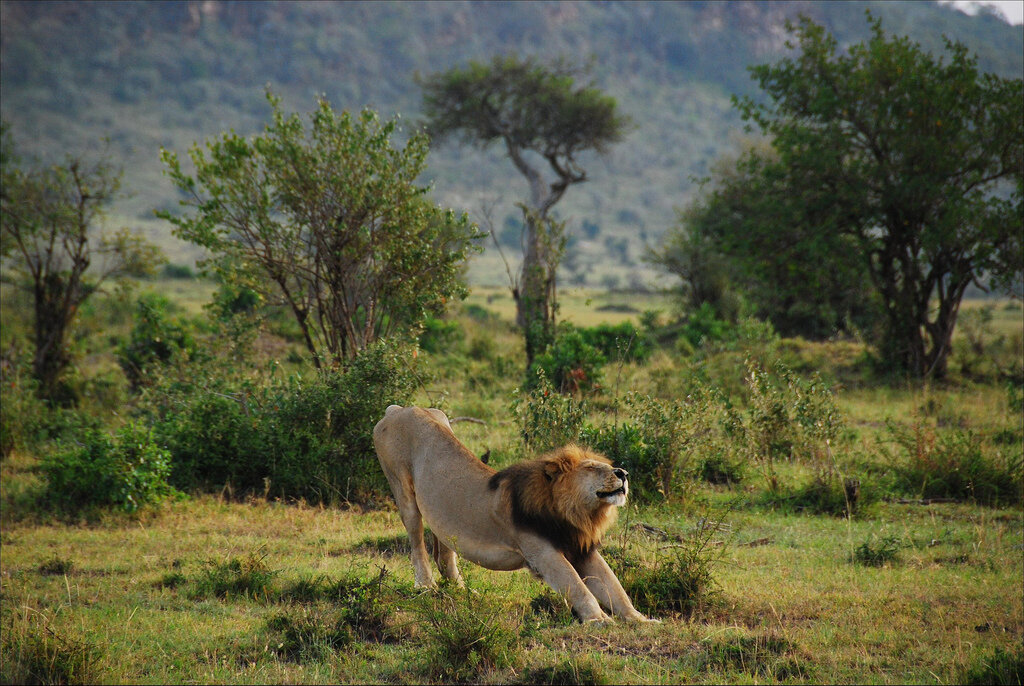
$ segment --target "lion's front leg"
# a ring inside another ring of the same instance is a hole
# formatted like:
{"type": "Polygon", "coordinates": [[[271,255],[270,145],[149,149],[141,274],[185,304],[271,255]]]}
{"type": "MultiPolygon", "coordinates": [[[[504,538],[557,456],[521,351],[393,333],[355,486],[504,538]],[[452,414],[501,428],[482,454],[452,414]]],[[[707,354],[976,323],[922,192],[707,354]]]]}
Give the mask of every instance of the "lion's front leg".
{"type": "Polygon", "coordinates": [[[648,618],[635,609],[631,601],[614,573],[598,551],[594,550],[587,559],[579,565],[578,570],[586,586],[596,598],[602,607],[606,608],[613,616],[632,621],[659,621],[648,618]]]}
{"type": "Polygon", "coordinates": [[[611,618],[601,609],[598,601],[584,583],[577,572],[561,553],[545,541],[538,539],[530,545],[520,546],[531,570],[538,575],[550,586],[565,597],[582,622],[605,621],[611,618]]]}

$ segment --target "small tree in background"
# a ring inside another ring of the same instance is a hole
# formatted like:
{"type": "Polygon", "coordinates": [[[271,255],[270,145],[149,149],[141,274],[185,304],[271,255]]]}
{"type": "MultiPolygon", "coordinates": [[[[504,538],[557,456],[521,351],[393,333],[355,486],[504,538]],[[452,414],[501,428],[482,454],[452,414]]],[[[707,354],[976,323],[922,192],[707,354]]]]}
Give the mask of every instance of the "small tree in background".
{"type": "Polygon", "coordinates": [[[525,215],[526,238],[520,279],[513,293],[517,304],[517,322],[525,334],[528,366],[543,349],[551,329],[546,323],[553,320],[553,290],[549,277],[558,258],[552,253],[553,242],[545,238],[549,213],[571,185],[587,181],[587,176],[577,157],[590,149],[602,153],[623,137],[629,120],[618,113],[615,99],[588,85],[580,87],[575,84],[575,70],[560,62],[546,67],[529,58],[495,56],[489,64],[475,62],[421,79],[427,131],[438,139],[457,134],[466,141],[484,148],[495,142],[502,143],[516,168],[529,182],[530,200],[525,215]],[[545,179],[544,168],[553,174],[554,180],[545,179]]]}
{"type": "Polygon", "coordinates": [[[467,294],[459,272],[479,232],[467,217],[431,204],[415,181],[425,168],[428,147],[426,135],[414,134],[401,150],[391,145],[398,121],[382,122],[373,111],[338,114],[321,98],[306,131],[298,115],[285,116],[279,98],[267,93],[274,117],[263,133],[247,140],[231,132],[190,152],[196,176],[183,173],[177,155],[165,150],[161,154],[175,185],[188,196],[182,204],[193,211],[180,217],[165,211],[157,214],[175,224],[175,234],[212,252],[206,264],[229,281],[251,287],[272,302],[282,302],[293,313],[315,366],[340,364],[379,338],[418,327],[427,313],[441,313],[448,300],[467,294]]]}
{"type": "Polygon", "coordinates": [[[62,378],[72,361],[69,339],[79,309],[106,281],[150,273],[162,259],[158,249],[127,229],[103,234],[98,231],[106,206],[118,196],[121,174],[106,158],[93,163],[70,155],[64,163],[47,167],[39,165],[22,167],[15,155],[6,126],[3,132],[2,175],[0,182],[0,255],[3,265],[2,280],[29,292],[33,303],[33,335],[34,353],[32,369],[40,399],[61,404],[71,404],[76,399],[62,378]]]}

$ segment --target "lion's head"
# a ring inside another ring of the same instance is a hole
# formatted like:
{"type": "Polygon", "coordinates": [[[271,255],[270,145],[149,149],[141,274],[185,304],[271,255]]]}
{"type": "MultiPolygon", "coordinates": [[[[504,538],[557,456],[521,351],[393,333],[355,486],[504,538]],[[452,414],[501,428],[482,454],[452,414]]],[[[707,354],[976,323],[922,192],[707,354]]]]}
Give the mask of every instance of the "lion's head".
{"type": "Polygon", "coordinates": [[[625,504],[628,491],[627,471],[613,467],[606,457],[575,445],[568,445],[543,456],[508,467],[490,478],[490,488],[495,489],[507,481],[514,522],[549,540],[574,564],[587,557],[614,521],[617,507],[625,504]]]}

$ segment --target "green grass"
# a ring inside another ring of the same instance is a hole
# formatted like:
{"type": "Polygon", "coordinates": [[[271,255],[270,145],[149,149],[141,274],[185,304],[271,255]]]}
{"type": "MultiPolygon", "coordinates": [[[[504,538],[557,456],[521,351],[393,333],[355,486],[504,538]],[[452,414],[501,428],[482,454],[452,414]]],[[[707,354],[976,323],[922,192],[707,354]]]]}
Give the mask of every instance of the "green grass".
{"type": "MultiPolygon", "coordinates": [[[[968,501],[925,504],[898,492],[887,452],[900,457],[885,422],[918,423],[935,431],[972,431],[983,454],[1021,454],[1020,424],[1002,384],[955,377],[944,385],[878,385],[857,365],[859,343],[814,344],[784,340],[787,358],[831,374],[847,430],[832,448],[837,469],[874,492],[853,518],[771,503],[760,470],[748,464],[739,483],[707,483],[695,471],[691,486],[672,501],[624,509],[606,539],[609,563],[662,620],[662,624],[583,626],[572,620],[564,603],[525,571],[495,573],[461,562],[470,590],[434,595],[413,590],[404,529],[393,504],[380,509],[325,507],[253,497],[230,500],[209,494],[152,506],[130,515],[101,509],[84,521],[38,508],[40,455],[18,450],[0,464],[0,681],[291,683],[357,682],[610,683],[730,683],[797,682],[916,683],[1012,680],[1019,671],[1024,620],[1020,583],[1024,573],[1024,512],[1019,502],[992,507],[968,501]],[[704,531],[710,566],[696,569],[707,594],[693,604],[678,602],[685,541],[704,531]],[[718,529],[701,528],[701,519],[723,522],[718,529]]],[[[452,416],[478,419],[454,423],[455,434],[476,454],[491,450],[490,464],[500,468],[521,452],[508,407],[512,389],[523,381],[521,340],[507,327],[512,311],[507,291],[475,291],[469,301],[498,313],[497,323],[459,315],[466,347],[421,356],[434,376],[416,402],[441,406],[452,416]]],[[[634,389],[669,398],[682,397],[699,374],[728,387],[741,363],[725,354],[695,364],[660,350],[646,365],[608,364],[604,389],[591,411],[606,418],[614,411],[608,398],[634,389]]],[[[582,325],[637,317],[633,313],[596,309],[618,297],[582,294],[564,299],[565,316],[582,325]]],[[[816,465],[782,461],[776,466],[779,480],[796,488],[814,482],[816,465]]],[[[182,282],[181,304],[198,315],[207,292],[201,282],[182,282]]],[[[108,352],[98,349],[92,362],[100,369],[108,352]]]]}

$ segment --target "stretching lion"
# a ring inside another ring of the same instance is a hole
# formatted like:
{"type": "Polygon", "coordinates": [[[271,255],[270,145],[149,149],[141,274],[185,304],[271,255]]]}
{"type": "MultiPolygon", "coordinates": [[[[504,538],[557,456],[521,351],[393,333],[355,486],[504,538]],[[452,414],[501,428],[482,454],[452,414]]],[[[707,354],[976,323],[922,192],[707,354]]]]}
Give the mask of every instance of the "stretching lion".
{"type": "Polygon", "coordinates": [[[633,621],[650,621],[635,609],[612,570],[597,551],[601,536],[614,521],[617,507],[625,504],[628,490],[627,472],[613,467],[605,457],[573,445],[497,472],[480,461],[456,438],[443,411],[392,405],[374,428],[373,438],[379,460],[390,485],[409,536],[416,586],[434,586],[423,536],[424,520],[434,532],[433,556],[442,575],[461,584],[455,550],[471,561],[491,570],[509,571],[526,567],[566,597],[582,622],[610,619],[602,607],[614,616],[633,621]]]}

